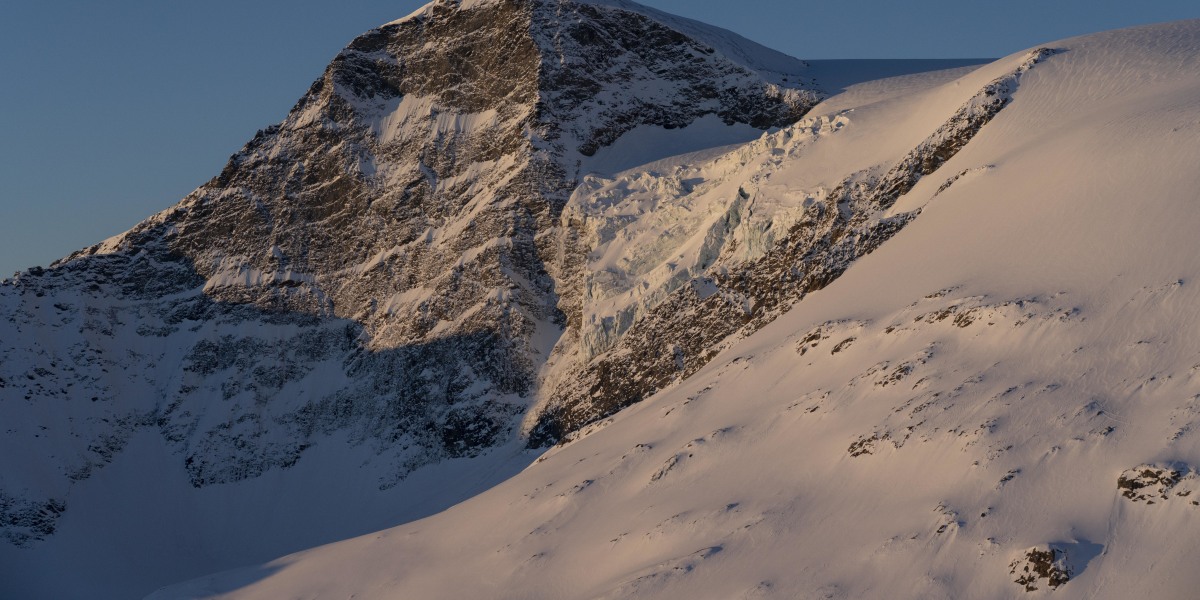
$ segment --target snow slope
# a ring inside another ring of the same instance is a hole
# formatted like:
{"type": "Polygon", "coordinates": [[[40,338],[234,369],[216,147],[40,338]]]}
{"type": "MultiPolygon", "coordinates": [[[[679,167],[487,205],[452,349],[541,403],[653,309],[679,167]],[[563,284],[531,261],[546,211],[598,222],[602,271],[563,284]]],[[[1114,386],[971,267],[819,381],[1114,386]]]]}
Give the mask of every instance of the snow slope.
{"type": "MultiPolygon", "coordinates": [[[[513,478],[442,513],[413,523],[162,590],[151,598],[627,598],[994,598],[1052,594],[1063,598],[1190,597],[1200,582],[1192,563],[1200,545],[1200,309],[1200,209],[1200,20],[1101,33],[1047,45],[1056,51],[1022,74],[1010,104],[938,170],[920,180],[887,211],[917,215],[877,249],[755,334],[735,340],[691,378],[588,428],[513,478]]],[[[762,140],[758,157],[701,159],[698,176],[734,183],[758,175],[757,197],[775,216],[858,168],[897,162],[983,85],[1028,60],[1024,51],[952,81],[909,87],[905,98],[833,98],[810,113],[815,120],[802,144],[787,129],[762,140]],[[764,163],[779,148],[786,159],[764,163]]],[[[719,201],[699,194],[648,198],[645,215],[719,201]]],[[[639,244],[628,244],[610,259],[633,256],[639,244]]],[[[632,176],[650,190],[656,175],[632,176]]]]}
{"type": "MultiPolygon", "coordinates": [[[[579,231],[559,218],[578,177],[590,172],[603,177],[679,152],[700,151],[693,159],[720,157],[733,145],[791,124],[817,101],[802,63],[725,32],[628,3],[525,0],[518,2],[439,2],[405,20],[365,33],[339,54],[282,123],[259,131],[218,176],[179,203],[122,234],[0,285],[0,598],[129,598],[168,583],[395,525],[438,512],[516,473],[535,458],[519,428],[536,402],[550,350],[572,347],[577,303],[564,292],[587,265],[563,249],[579,231]]],[[[839,82],[879,75],[871,68],[847,68],[839,82]]],[[[915,60],[906,71],[932,66],[915,60]]]]}

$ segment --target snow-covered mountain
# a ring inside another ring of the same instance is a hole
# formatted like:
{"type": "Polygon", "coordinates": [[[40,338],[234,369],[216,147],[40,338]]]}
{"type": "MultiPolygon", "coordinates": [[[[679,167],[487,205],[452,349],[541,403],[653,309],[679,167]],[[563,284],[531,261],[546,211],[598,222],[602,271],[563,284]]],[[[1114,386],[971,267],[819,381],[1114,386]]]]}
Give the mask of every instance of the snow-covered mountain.
{"type": "Polygon", "coordinates": [[[564,331],[578,329],[581,298],[566,283],[583,277],[576,230],[562,217],[571,192],[588,172],[608,173],[684,151],[746,141],[798,119],[820,99],[803,63],[722,30],[622,1],[440,1],[358,38],[339,54],[281,124],[262,130],[211,180],[176,205],[111,239],[0,284],[0,597],[139,596],[162,584],[350,536],[439,510],[511,472],[491,470],[498,458],[463,461],[502,448],[532,460],[520,428],[542,390],[542,372],[552,352],[574,357],[564,331]],[[55,565],[70,565],[77,577],[61,578],[55,565]],[[413,472],[438,463],[441,475],[413,472]],[[320,523],[297,529],[294,518],[320,523]]]}
{"type": "Polygon", "coordinates": [[[153,598],[226,598],[1000,598],[1050,595],[1063,598],[1192,597],[1200,579],[1191,562],[1200,548],[1200,341],[1200,256],[1194,233],[1200,229],[1200,20],[1103,33],[1046,44],[971,71],[908,76],[858,85],[821,103],[796,124],[733,148],[687,154],[620,173],[585,177],[562,209],[581,268],[567,284],[579,306],[548,369],[542,406],[529,413],[532,435],[565,438],[516,476],[439,514],[409,524],[161,590],[153,598]]]}
{"type": "Polygon", "coordinates": [[[1200,267],[1191,242],[1200,137],[1200,21],[1128,30],[1051,43],[986,65],[862,82],[846,62],[811,66],[715,28],[619,0],[440,0],[352,41],[280,124],[259,132],[210,183],[126,233],[0,285],[0,598],[139,598],[157,586],[374,531],[381,532],[161,591],[156,597],[753,597],[1007,597],[1032,587],[1072,596],[1177,595],[1197,582],[1184,566],[1199,537],[1187,535],[1198,481],[1191,283],[1200,267]]]}

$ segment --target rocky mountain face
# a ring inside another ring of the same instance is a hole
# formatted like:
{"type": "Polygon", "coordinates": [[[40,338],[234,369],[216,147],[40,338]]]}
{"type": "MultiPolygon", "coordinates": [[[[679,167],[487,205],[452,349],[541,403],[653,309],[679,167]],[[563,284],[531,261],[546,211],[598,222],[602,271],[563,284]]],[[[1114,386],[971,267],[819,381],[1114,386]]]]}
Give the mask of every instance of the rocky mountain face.
{"type": "MultiPolygon", "coordinates": [[[[365,33],[339,54],[281,124],[262,130],[211,180],[174,206],[115,238],[0,283],[0,395],[5,463],[0,472],[0,533],[9,544],[30,547],[53,533],[73,487],[110,463],[137,432],[156,431],[195,488],[250,479],[303,462],[307,448],[335,438],[368,448],[387,473],[377,484],[387,489],[416,468],[448,457],[469,456],[514,438],[524,417],[539,423],[533,443],[551,442],[585,420],[577,415],[602,415],[628,400],[602,399],[602,409],[582,409],[576,392],[559,392],[550,417],[528,417],[536,399],[578,365],[588,235],[564,210],[595,154],[634,129],[675,130],[705,119],[766,130],[795,123],[818,99],[800,63],[727,33],[621,1],[437,1],[412,16],[365,33]],[[543,379],[546,361],[562,365],[555,379],[543,379]]],[[[599,365],[586,372],[589,382],[607,372],[599,365]]]]}
{"type": "MultiPolygon", "coordinates": [[[[889,209],[923,177],[934,174],[1008,104],[1022,74],[1055,51],[1043,48],[1031,52],[1014,70],[986,84],[923,141],[893,164],[880,164],[849,174],[832,188],[806,200],[800,211],[784,220],[785,232],[764,236],[777,222],[743,225],[754,213],[753,187],[764,185],[783,160],[772,161],[746,183],[739,182],[735,196],[723,204],[722,214],[703,231],[704,245],[693,268],[678,270],[674,264],[656,292],[619,308],[609,315],[595,315],[580,333],[586,339],[575,372],[550,394],[529,434],[532,447],[555,442],[698,371],[733,340],[761,329],[809,293],[825,287],[843,273],[853,261],[877,248],[919,214],[920,209],[896,212],[889,209]],[[755,245],[748,251],[738,246],[748,243],[755,245]]],[[[839,127],[827,119],[823,125],[809,120],[737,152],[743,156],[795,156],[820,129],[839,127]]],[[[630,221],[598,215],[590,218],[591,247],[611,244],[630,221]]],[[[628,291],[628,285],[612,285],[610,270],[585,274],[588,300],[628,291]]],[[[614,202],[610,186],[582,186],[575,206],[592,207],[614,202]]],[[[730,178],[718,176],[702,183],[694,176],[686,186],[677,178],[673,187],[682,198],[703,194],[730,178]]],[[[632,280],[643,286],[655,277],[643,275],[632,280]]],[[[667,246],[664,257],[677,247],[667,246]]]]}
{"type": "Polygon", "coordinates": [[[664,158],[627,171],[585,175],[563,207],[559,226],[575,234],[563,251],[580,270],[555,286],[569,324],[540,375],[537,404],[526,413],[529,440],[554,446],[512,456],[520,471],[444,510],[255,566],[215,573],[159,590],[152,599],[234,598],[602,598],[1187,598],[1200,584],[1193,560],[1200,550],[1200,285],[1196,191],[1200,181],[1200,19],[1134,28],[1051,42],[977,68],[863,82],[821,102],[800,121],[745,144],[664,158]]]}

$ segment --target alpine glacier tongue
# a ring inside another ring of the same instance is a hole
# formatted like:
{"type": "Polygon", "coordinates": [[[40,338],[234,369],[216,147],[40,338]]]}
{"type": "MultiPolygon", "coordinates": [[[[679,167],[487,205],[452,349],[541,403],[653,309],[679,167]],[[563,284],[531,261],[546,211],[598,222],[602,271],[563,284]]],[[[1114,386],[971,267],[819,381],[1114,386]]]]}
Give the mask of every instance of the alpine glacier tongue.
{"type": "Polygon", "coordinates": [[[680,138],[704,145],[693,124],[725,142],[743,141],[798,120],[817,100],[805,64],[718,29],[624,2],[500,0],[437,3],[357,38],[337,56],[282,123],[260,131],[216,177],[168,209],[116,237],[0,283],[0,542],[0,597],[131,597],[157,585],[363,532],[439,510],[508,471],[481,469],[520,452],[520,424],[540,390],[541,371],[565,332],[579,327],[580,301],[571,284],[585,268],[562,210],[581,176],[612,159],[597,155],[634,131],[646,161],[664,157],[645,149],[680,138]],[[445,473],[474,472],[468,482],[442,485],[432,501],[418,470],[446,460],[445,473]],[[269,517],[273,503],[298,518],[322,520],[318,528],[269,517]],[[110,531],[153,514],[172,524],[110,531]],[[73,564],[78,578],[60,578],[47,570],[54,564],[73,564]],[[455,460],[491,452],[503,448],[492,463],[455,460]],[[114,534],[124,539],[117,554],[108,550],[114,534]]]}
{"type": "MultiPolygon", "coordinates": [[[[588,342],[596,360],[577,384],[614,407],[622,398],[605,387],[621,385],[647,399],[612,415],[563,392],[541,414],[588,423],[510,480],[427,519],[161,590],[151,598],[625,598],[1189,598],[1200,585],[1195,559],[1200,549],[1200,222],[1200,20],[1088,35],[1015,54],[960,77],[924,76],[875,83],[825,102],[798,124],[720,156],[695,155],[585,182],[563,213],[578,224],[584,325],[594,329],[614,314],[611,337],[588,342]],[[689,344],[706,334],[721,340],[694,357],[689,344]],[[688,370],[695,360],[703,363],[681,382],[663,373],[688,370]],[[732,329],[712,312],[740,315],[732,329]]],[[[566,376],[555,390],[575,389],[566,376]]]]}

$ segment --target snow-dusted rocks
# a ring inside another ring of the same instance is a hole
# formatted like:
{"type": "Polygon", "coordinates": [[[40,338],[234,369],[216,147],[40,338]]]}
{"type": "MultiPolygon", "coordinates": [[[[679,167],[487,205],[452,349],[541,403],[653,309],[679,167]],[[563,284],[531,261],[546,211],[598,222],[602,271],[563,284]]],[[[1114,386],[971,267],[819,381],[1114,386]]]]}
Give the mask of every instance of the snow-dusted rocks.
{"type": "MultiPolygon", "coordinates": [[[[529,435],[534,445],[553,441],[590,421],[604,417],[696,372],[714,356],[727,336],[752,334],[809,293],[826,287],[855,260],[877,248],[921,212],[890,209],[924,177],[934,175],[1009,103],[1022,75],[1055,52],[1041,47],[1016,60],[1008,70],[970,95],[917,145],[895,159],[831,176],[842,178],[832,188],[790,189],[783,193],[776,182],[804,169],[804,153],[821,146],[822,139],[854,124],[842,113],[811,118],[700,166],[653,165],[652,169],[667,168],[666,177],[639,171],[609,183],[585,181],[571,201],[583,215],[580,227],[591,230],[592,260],[581,284],[585,317],[580,331],[581,365],[571,367],[572,375],[551,392],[529,435]]],[[[958,178],[946,176],[940,192],[958,178]]]]}
{"type": "Polygon", "coordinates": [[[1192,21],[1105,33],[1048,44],[1056,53],[1021,52],[969,73],[872,83],[815,107],[799,131],[787,128],[741,148],[595,178],[563,210],[578,228],[580,316],[613,317],[613,338],[563,339],[544,381],[560,394],[562,414],[593,420],[582,399],[591,393],[620,403],[619,386],[644,400],[577,429],[518,475],[460,504],[417,522],[161,590],[153,598],[389,597],[654,598],[1000,598],[1048,595],[1058,598],[1190,597],[1199,586],[1200,527],[1188,473],[1200,462],[1200,336],[1196,335],[1200,288],[1196,192],[1200,187],[1200,22],[1192,21]],[[657,308],[684,294],[730,307],[719,315],[697,309],[676,322],[657,308]],[[787,269],[827,263],[838,275],[796,295],[787,269]],[[865,254],[870,225],[903,215],[910,217],[865,254]],[[574,389],[578,369],[553,370],[589,354],[609,372],[590,374],[574,389]],[[686,345],[709,329],[728,327],[706,357],[686,345]],[[845,238],[810,255],[778,251],[837,236],[845,238]],[[630,341],[651,322],[662,326],[639,348],[630,341]],[[958,126],[995,111],[976,131],[958,126]],[[688,276],[672,283],[668,262],[688,276]],[[705,362],[684,378],[695,355],[705,362]]]}
{"type": "Polygon", "coordinates": [[[1136,468],[1127,470],[1120,475],[1117,481],[1117,488],[1123,497],[1133,502],[1143,502],[1147,504],[1153,504],[1178,498],[1183,502],[1200,507],[1200,496],[1190,498],[1200,487],[1200,477],[1192,469],[1175,467],[1163,467],[1152,465],[1143,465],[1136,468]]]}
{"type": "Polygon", "coordinates": [[[1050,547],[1035,547],[1027,550],[1021,558],[1013,561],[1010,567],[1010,574],[1016,576],[1014,582],[1024,587],[1025,591],[1030,592],[1038,591],[1042,587],[1054,589],[1068,582],[1072,573],[1066,553],[1062,550],[1050,547]]]}
{"type": "MultiPolygon", "coordinates": [[[[646,155],[660,139],[704,146],[706,130],[738,142],[798,120],[818,99],[805,64],[718,29],[620,1],[492,0],[434,3],[410,16],[362,35],[339,54],[282,123],[259,131],[217,176],[175,205],[118,236],[0,284],[0,538],[25,547],[22,561],[53,553],[56,522],[100,505],[79,487],[131,453],[131,443],[164,459],[144,477],[198,490],[229,489],[232,507],[256,501],[246,491],[264,476],[301,490],[342,474],[376,493],[394,489],[423,465],[482,453],[517,441],[521,420],[536,399],[542,367],[577,307],[564,292],[581,267],[567,251],[576,233],[560,219],[571,190],[592,166],[622,162],[601,152],[632,131],[639,137],[643,159],[658,159],[681,147],[670,142],[646,155]]],[[[341,518],[341,530],[291,537],[268,532],[236,543],[266,556],[366,530],[386,512],[366,519],[341,518]]],[[[202,571],[230,565],[233,554],[168,548],[178,540],[146,530],[134,552],[160,557],[192,553],[175,562],[202,571]]],[[[133,558],[105,571],[118,594],[189,572],[143,570],[133,558]]],[[[34,570],[15,568],[20,574],[4,574],[0,595],[20,594],[44,581],[34,570]]],[[[187,535],[206,530],[199,515],[187,535]]],[[[198,547],[227,542],[210,535],[198,547]]]]}
{"type": "Polygon", "coordinates": [[[868,83],[819,104],[804,64],[721,31],[621,1],[467,0],[437,3],[352,41],[281,124],[261,131],[212,182],[127,233],[0,284],[0,596],[134,597],[157,585],[374,530],[378,532],[159,591],[154,598],[400,597],[1008,597],[1034,587],[1065,597],[1180,596],[1200,584],[1190,562],[1200,548],[1192,465],[1200,464],[1200,344],[1197,335],[1200,156],[1200,22],[1186,22],[1086,36],[1019,53],[980,68],[868,83]]]}

